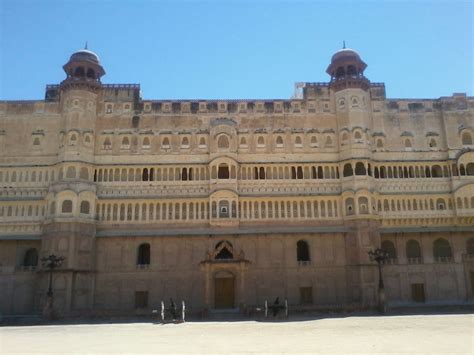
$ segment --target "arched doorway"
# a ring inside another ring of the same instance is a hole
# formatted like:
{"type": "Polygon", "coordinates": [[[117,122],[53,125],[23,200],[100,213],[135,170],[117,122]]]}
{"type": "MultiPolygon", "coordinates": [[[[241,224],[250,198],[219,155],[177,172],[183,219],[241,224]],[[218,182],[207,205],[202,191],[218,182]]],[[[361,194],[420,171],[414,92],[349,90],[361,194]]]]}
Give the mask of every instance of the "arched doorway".
{"type": "Polygon", "coordinates": [[[235,308],[235,276],[230,272],[222,271],[215,274],[214,281],[215,309],[235,308]]]}

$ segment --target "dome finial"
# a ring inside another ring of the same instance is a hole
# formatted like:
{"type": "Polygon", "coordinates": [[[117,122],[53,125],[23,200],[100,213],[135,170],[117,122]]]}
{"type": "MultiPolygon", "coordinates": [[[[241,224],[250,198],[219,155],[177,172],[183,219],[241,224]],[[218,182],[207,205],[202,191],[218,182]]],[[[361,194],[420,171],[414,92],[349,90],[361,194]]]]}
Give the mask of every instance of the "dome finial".
{"type": "Polygon", "coordinates": [[[87,50],[88,48],[88,43],[86,40],[84,49],[87,50]]]}
{"type": "Polygon", "coordinates": [[[345,39],[344,41],[343,39],[343,49],[346,49],[345,39]]]}

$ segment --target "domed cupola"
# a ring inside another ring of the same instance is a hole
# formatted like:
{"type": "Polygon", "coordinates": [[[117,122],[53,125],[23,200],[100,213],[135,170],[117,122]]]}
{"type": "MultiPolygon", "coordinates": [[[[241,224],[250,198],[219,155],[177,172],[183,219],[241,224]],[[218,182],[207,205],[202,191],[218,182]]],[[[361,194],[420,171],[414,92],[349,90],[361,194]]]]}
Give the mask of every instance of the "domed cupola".
{"type": "Polygon", "coordinates": [[[100,63],[99,57],[93,52],[87,49],[87,43],[85,48],[72,54],[68,62],[62,67],[68,76],[61,84],[61,88],[70,87],[81,87],[93,89],[97,89],[101,86],[100,79],[105,73],[105,71],[100,63]]]}
{"type": "Polygon", "coordinates": [[[344,43],[343,48],[334,54],[331,59],[331,62],[326,71],[331,77],[330,85],[337,91],[347,88],[360,88],[367,90],[370,84],[368,79],[364,75],[364,71],[367,65],[360,57],[358,53],[352,49],[346,48],[344,43]]]}

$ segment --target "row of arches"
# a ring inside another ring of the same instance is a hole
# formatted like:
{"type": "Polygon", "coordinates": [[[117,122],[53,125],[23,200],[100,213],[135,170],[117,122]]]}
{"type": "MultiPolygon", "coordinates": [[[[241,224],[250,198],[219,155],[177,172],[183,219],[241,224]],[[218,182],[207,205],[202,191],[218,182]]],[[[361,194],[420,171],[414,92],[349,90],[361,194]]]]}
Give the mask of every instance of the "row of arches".
{"type": "Polygon", "coordinates": [[[19,182],[19,183],[38,182],[49,182],[55,180],[55,171],[51,169],[47,169],[21,170],[0,170],[0,182],[6,183],[10,182],[14,183],[19,182]]]}
{"type": "MultiPolygon", "coordinates": [[[[432,255],[435,261],[452,261],[453,255],[452,248],[448,240],[444,238],[439,238],[434,240],[432,246],[432,255]]],[[[420,243],[414,239],[410,239],[405,244],[405,252],[408,263],[421,263],[423,259],[423,252],[420,243]]],[[[384,240],[381,244],[381,248],[386,251],[390,259],[389,263],[393,263],[398,257],[397,249],[391,240],[384,240]]],[[[471,238],[466,241],[465,248],[465,253],[469,255],[474,255],[474,238],[471,238]]]]}
{"type": "MultiPolygon", "coordinates": [[[[461,163],[459,167],[455,164],[451,165],[427,164],[413,166],[379,165],[372,167],[370,163],[357,162],[343,164],[343,176],[364,175],[372,176],[377,179],[396,178],[447,178],[453,176],[474,176],[474,163],[461,163]]],[[[197,180],[202,181],[209,180],[211,174],[208,166],[197,166],[175,167],[118,168],[100,168],[94,170],[93,180],[97,182],[136,181],[184,181],[197,180]]],[[[311,164],[295,165],[291,164],[241,165],[237,169],[237,165],[227,164],[228,168],[236,170],[231,175],[243,180],[280,179],[339,179],[339,168],[337,164],[327,165],[315,165],[311,164]]],[[[51,182],[56,180],[55,169],[15,170],[0,170],[0,183],[11,183],[51,182]]],[[[89,168],[85,167],[67,166],[58,169],[58,180],[75,179],[90,180],[92,176],[89,168]]],[[[219,166],[213,166],[212,178],[217,179],[219,166]]]]}
{"type": "Polygon", "coordinates": [[[16,204],[14,205],[4,206],[0,206],[0,218],[5,219],[14,219],[20,217],[24,218],[28,217],[35,218],[44,217],[45,213],[45,207],[42,203],[41,205],[37,204],[24,204],[20,205],[16,204]]]}
{"type": "MultiPolygon", "coordinates": [[[[64,214],[72,214],[74,211],[74,205],[73,200],[67,199],[66,199],[61,202],[59,213],[64,214]]],[[[90,202],[86,200],[81,200],[79,206],[79,213],[83,215],[89,215],[91,212],[91,206],[90,202]]],[[[56,214],[56,203],[57,202],[53,201],[50,203],[50,207],[49,211],[50,215],[52,215],[56,214]]]]}
{"type": "Polygon", "coordinates": [[[289,218],[294,219],[327,218],[339,218],[339,212],[337,199],[321,199],[317,200],[311,199],[297,201],[275,199],[264,201],[243,200],[237,201],[223,199],[219,201],[198,201],[174,202],[170,201],[154,203],[114,203],[110,202],[98,203],[96,212],[98,221],[110,221],[119,222],[132,221],[137,222],[152,221],[188,221],[227,218],[238,218],[246,220],[273,219],[289,218]]]}
{"type": "Polygon", "coordinates": [[[162,168],[158,167],[140,168],[120,168],[100,169],[96,169],[94,173],[94,181],[99,182],[105,182],[152,181],[205,181],[210,179],[209,171],[208,167],[190,166],[192,167],[176,167],[162,168]]]}
{"type": "Polygon", "coordinates": [[[453,210],[453,200],[449,198],[439,198],[435,199],[426,197],[428,198],[405,198],[383,199],[378,200],[377,209],[380,212],[389,212],[412,211],[423,211],[446,210],[453,210]]]}

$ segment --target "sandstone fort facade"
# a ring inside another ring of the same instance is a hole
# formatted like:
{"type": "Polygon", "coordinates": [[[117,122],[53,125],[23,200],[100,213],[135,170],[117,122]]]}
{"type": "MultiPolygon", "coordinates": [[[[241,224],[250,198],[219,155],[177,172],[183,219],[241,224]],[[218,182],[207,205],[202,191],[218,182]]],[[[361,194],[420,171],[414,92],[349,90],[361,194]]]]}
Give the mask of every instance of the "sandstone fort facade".
{"type": "Polygon", "coordinates": [[[47,85],[44,101],[0,101],[0,312],[3,316],[40,313],[45,301],[48,279],[39,259],[51,254],[65,257],[65,262],[54,274],[55,310],[61,315],[100,314],[147,314],[165,299],[185,300],[192,312],[225,308],[246,310],[278,296],[287,299],[293,309],[354,309],[375,307],[377,300],[378,267],[368,259],[368,251],[381,246],[391,256],[383,267],[388,305],[453,304],[472,302],[474,287],[474,98],[461,93],[435,99],[386,99],[384,83],[372,83],[363,75],[366,65],[356,51],[343,49],[334,54],[327,69],[330,79],[327,83],[299,83],[292,99],[248,100],[142,100],[138,84],[102,84],[100,79],[105,73],[97,55],[88,50],[77,51],[63,67],[67,77],[58,85],[47,85]]]}

